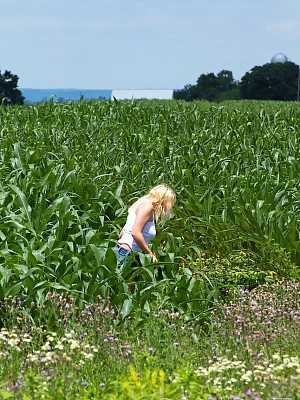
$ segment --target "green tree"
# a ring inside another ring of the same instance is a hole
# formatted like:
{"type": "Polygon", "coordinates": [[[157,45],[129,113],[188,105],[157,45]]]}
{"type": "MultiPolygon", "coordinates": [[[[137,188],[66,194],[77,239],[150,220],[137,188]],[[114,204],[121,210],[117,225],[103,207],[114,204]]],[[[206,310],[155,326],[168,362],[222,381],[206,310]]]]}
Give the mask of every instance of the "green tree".
{"type": "Polygon", "coordinates": [[[236,82],[234,81],[233,74],[231,71],[227,70],[223,70],[219,72],[217,76],[218,80],[219,90],[222,92],[228,91],[232,89],[236,86],[236,82]]]}
{"type": "Polygon", "coordinates": [[[253,68],[242,77],[240,85],[240,89],[242,98],[249,99],[274,100],[297,100],[297,94],[298,66],[292,62],[287,62],[285,63],[268,63],[261,66],[256,66],[253,68]]]}
{"type": "Polygon", "coordinates": [[[198,94],[198,98],[207,100],[212,101],[216,99],[220,90],[220,83],[218,77],[213,73],[210,73],[206,74],[201,74],[197,81],[198,94]]]}
{"type": "Polygon", "coordinates": [[[186,84],[183,89],[175,90],[173,95],[174,99],[190,101],[197,99],[197,87],[196,85],[186,84]]]}
{"type": "Polygon", "coordinates": [[[234,80],[232,72],[227,70],[222,70],[216,75],[213,73],[201,74],[197,80],[196,85],[186,85],[183,90],[179,90],[174,92],[174,99],[183,99],[188,101],[193,100],[199,99],[203,99],[211,101],[217,101],[227,99],[239,99],[240,97],[238,83],[234,80]]]}
{"type": "Polygon", "coordinates": [[[23,104],[24,100],[24,98],[22,95],[21,91],[17,88],[18,84],[19,77],[6,70],[2,75],[1,70],[0,72],[0,104],[4,105],[13,104],[23,104]]]}

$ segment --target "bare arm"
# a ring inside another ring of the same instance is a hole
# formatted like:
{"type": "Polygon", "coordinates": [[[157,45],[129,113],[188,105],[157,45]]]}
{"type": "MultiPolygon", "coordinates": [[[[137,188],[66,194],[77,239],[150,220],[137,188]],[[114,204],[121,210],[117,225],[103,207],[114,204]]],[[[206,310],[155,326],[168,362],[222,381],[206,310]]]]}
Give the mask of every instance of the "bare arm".
{"type": "Polygon", "coordinates": [[[136,212],[136,218],[135,223],[132,230],[132,235],[134,239],[143,252],[147,253],[152,257],[153,261],[156,261],[156,257],[154,253],[153,254],[151,250],[144,239],[142,232],[143,229],[145,224],[152,218],[153,212],[153,207],[151,203],[149,202],[150,203],[146,203],[139,206],[136,212]]]}

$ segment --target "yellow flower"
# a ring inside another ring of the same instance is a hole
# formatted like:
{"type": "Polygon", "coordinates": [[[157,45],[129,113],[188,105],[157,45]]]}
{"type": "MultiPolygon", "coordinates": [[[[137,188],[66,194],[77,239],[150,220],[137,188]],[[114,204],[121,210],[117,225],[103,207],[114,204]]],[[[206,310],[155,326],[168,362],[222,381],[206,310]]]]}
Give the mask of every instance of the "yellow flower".
{"type": "Polygon", "coordinates": [[[130,370],[130,374],[131,380],[132,380],[134,384],[138,386],[140,384],[140,380],[138,375],[135,369],[131,367],[130,370]]]}
{"type": "Polygon", "coordinates": [[[159,371],[159,376],[160,384],[163,384],[165,381],[166,376],[164,371],[162,370],[159,371]]]}
{"type": "Polygon", "coordinates": [[[155,371],[154,370],[151,374],[150,381],[150,383],[152,386],[156,385],[157,377],[157,375],[155,371]]]}

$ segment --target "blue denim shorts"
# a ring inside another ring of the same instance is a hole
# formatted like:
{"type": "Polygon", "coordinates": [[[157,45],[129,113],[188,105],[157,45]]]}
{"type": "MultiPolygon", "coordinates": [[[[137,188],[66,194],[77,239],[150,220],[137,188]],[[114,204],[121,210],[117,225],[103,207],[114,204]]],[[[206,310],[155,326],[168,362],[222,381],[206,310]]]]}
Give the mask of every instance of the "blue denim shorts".
{"type": "Polygon", "coordinates": [[[124,248],[120,247],[116,247],[114,250],[117,258],[117,266],[124,266],[126,263],[128,256],[130,253],[130,251],[124,248]]]}

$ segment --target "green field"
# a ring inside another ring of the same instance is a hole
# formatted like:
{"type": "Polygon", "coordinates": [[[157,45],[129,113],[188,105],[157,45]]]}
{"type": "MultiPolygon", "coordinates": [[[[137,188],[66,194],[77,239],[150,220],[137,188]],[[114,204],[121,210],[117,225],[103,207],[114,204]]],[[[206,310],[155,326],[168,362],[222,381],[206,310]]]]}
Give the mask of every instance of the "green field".
{"type": "Polygon", "coordinates": [[[109,102],[81,102],[72,104],[50,104],[28,107],[0,107],[0,313],[2,330],[0,334],[0,398],[35,399],[270,399],[274,397],[300,398],[300,322],[299,271],[300,257],[299,238],[300,106],[296,103],[265,102],[189,103],[171,101],[109,102]],[[177,199],[173,218],[158,229],[158,236],[152,247],[159,257],[159,265],[152,265],[149,258],[142,255],[126,268],[117,268],[113,249],[120,229],[126,219],[128,205],[157,183],[166,183],[176,191],[177,199]]]}

